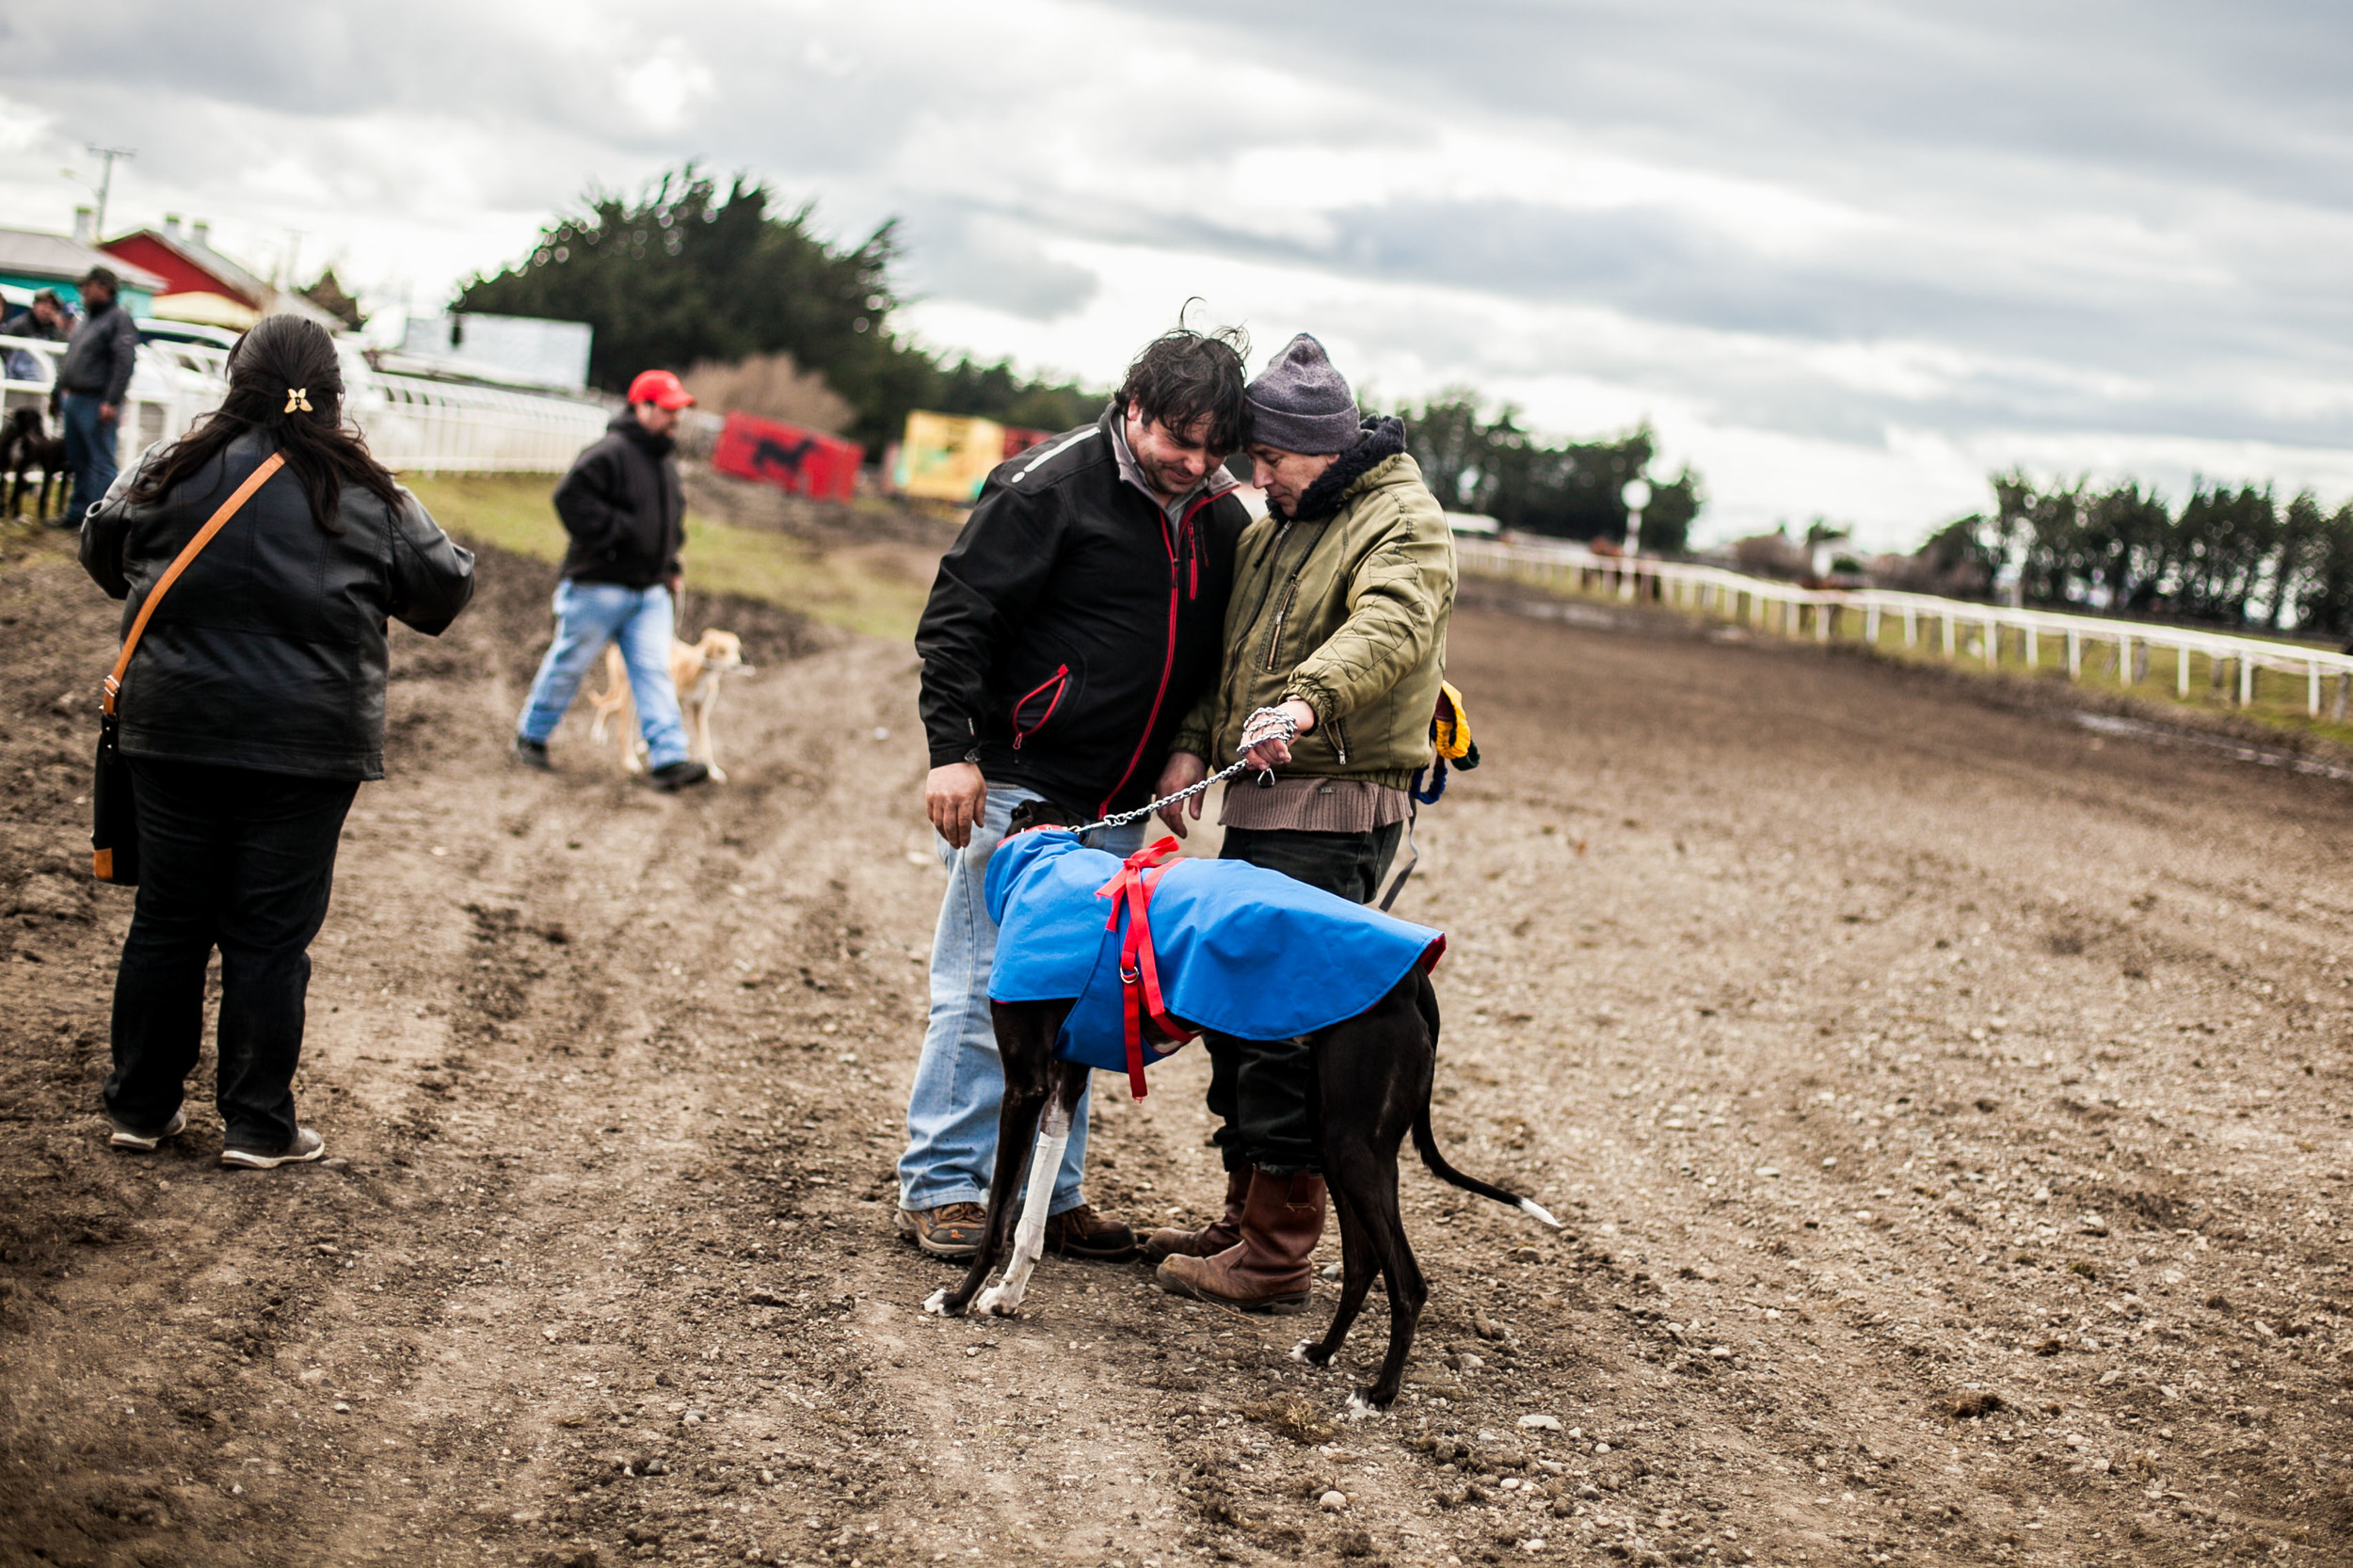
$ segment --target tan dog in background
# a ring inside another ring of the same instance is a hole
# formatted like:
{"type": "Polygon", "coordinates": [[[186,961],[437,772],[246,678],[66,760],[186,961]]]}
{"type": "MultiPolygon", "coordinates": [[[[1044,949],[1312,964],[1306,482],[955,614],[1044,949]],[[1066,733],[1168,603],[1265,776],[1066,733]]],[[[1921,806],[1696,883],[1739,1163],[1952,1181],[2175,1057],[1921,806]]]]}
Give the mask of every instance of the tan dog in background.
{"type": "MultiPolygon", "coordinates": [[[[710,725],[725,676],[731,673],[750,674],[753,668],[743,663],[740,637],[726,631],[707,630],[694,645],[673,639],[669,666],[688,736],[690,757],[708,765],[712,781],[726,783],[727,776],[716,760],[710,725]]],[[[616,720],[624,773],[642,772],[640,757],[646,749],[636,725],[633,701],[622,654],[616,644],[605,649],[606,689],[588,697],[595,714],[591,730],[591,742],[603,742],[608,721],[616,720]]]]}

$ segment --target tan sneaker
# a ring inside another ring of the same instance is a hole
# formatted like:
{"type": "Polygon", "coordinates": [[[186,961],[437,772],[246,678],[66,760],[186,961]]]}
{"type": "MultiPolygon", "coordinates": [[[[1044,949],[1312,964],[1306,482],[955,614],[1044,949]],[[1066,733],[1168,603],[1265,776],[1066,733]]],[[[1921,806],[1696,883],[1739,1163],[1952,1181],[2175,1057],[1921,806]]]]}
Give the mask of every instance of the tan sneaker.
{"type": "Polygon", "coordinates": [[[184,1130],[187,1125],[184,1108],[175,1111],[168,1124],[154,1134],[144,1134],[119,1123],[112,1123],[109,1143],[112,1147],[138,1152],[153,1152],[161,1142],[177,1136],[184,1130]]]}
{"type": "Polygon", "coordinates": [[[315,1161],[323,1158],[326,1151],[322,1136],[309,1128],[298,1128],[295,1139],[282,1150],[270,1152],[231,1146],[223,1147],[218,1162],[225,1167],[269,1170],[287,1164],[315,1161]]]}
{"type": "Polygon", "coordinates": [[[983,1205],[967,1201],[922,1210],[898,1209],[895,1226],[901,1234],[910,1237],[927,1254],[948,1259],[968,1260],[978,1255],[984,1234],[986,1211],[983,1205]]]}

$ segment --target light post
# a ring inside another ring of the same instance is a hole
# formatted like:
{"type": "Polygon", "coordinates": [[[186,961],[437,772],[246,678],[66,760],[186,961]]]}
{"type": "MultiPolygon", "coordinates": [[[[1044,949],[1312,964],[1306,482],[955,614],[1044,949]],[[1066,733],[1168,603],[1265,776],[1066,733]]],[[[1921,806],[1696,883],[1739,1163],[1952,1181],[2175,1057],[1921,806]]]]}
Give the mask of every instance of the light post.
{"type": "Polygon", "coordinates": [[[1623,575],[1622,598],[1632,598],[1639,576],[1640,539],[1642,513],[1652,497],[1652,487],[1639,476],[1628,481],[1622,488],[1622,500],[1627,510],[1627,526],[1624,554],[1631,564],[1623,575]]]}
{"type": "Polygon", "coordinates": [[[109,148],[91,144],[86,150],[102,161],[102,180],[97,191],[97,204],[93,221],[94,242],[105,239],[106,214],[110,197],[112,174],[116,161],[136,158],[136,150],[125,148],[109,148]]]}

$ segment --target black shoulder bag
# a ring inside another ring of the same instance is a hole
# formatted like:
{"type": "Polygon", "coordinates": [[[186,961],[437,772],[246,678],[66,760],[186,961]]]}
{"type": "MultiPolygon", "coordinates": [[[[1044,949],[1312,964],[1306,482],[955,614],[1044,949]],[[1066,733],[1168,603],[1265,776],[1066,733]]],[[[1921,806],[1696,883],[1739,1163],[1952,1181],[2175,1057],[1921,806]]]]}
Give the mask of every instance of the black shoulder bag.
{"type": "Polygon", "coordinates": [[[104,684],[93,789],[93,871],[96,880],[120,886],[136,886],[139,872],[136,808],[128,770],[119,748],[117,708],[121,680],[152,616],[174,582],[252,495],[283,466],[283,455],[273,453],[229,496],[184,549],[144,600],[104,684]]]}

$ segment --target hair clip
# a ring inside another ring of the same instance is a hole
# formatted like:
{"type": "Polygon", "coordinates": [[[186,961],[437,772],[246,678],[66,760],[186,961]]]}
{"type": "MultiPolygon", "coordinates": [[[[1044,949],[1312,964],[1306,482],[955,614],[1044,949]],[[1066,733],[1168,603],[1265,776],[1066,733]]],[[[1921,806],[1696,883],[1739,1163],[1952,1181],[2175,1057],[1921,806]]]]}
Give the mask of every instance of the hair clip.
{"type": "Polygon", "coordinates": [[[312,408],[307,396],[307,389],[297,389],[288,388],[287,398],[282,413],[291,413],[298,410],[306,412],[312,411],[312,408]]]}

